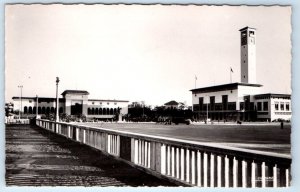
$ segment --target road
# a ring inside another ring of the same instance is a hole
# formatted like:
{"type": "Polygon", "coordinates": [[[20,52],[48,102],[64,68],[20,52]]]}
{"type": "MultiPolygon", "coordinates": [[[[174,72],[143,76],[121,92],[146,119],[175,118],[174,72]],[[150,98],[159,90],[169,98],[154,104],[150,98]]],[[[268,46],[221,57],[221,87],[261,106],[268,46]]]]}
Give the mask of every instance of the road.
{"type": "Polygon", "coordinates": [[[6,186],[174,186],[174,184],[154,177],[132,167],[127,164],[116,160],[86,146],[73,142],[69,141],[62,137],[53,134],[35,126],[25,125],[7,125],[6,129],[6,186]]]}
{"type": "Polygon", "coordinates": [[[291,124],[284,124],[284,128],[282,130],[279,123],[275,123],[241,124],[243,125],[218,123],[205,125],[206,124],[196,125],[187,125],[183,124],[175,125],[166,125],[151,123],[76,123],[78,124],[96,127],[100,127],[116,130],[126,131],[134,133],[139,133],[157,136],[162,136],[194,141],[214,143],[241,148],[286,154],[290,154],[291,146],[291,141],[290,137],[291,131],[291,124]]]}

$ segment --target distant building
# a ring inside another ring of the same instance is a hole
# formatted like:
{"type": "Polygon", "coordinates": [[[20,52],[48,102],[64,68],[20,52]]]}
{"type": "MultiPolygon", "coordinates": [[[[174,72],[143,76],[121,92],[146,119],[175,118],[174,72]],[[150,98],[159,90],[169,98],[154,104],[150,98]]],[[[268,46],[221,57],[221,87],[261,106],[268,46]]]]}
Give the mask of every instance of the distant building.
{"type": "Polygon", "coordinates": [[[187,107],[186,104],[182,102],[178,102],[174,100],[170,101],[164,104],[164,107],[168,109],[168,108],[175,109],[179,109],[186,110],[188,109],[188,105],[187,107]]]}
{"type": "Polygon", "coordinates": [[[248,27],[240,29],[241,35],[241,83],[232,83],[214,86],[192,89],[192,95],[193,111],[196,119],[204,120],[208,118],[212,120],[241,120],[245,121],[264,120],[272,121],[278,119],[291,120],[291,95],[287,94],[276,94],[272,93],[262,94],[261,89],[262,85],[256,83],[256,29],[248,27]]]}
{"type": "Polygon", "coordinates": [[[178,109],[179,107],[179,103],[173,100],[171,101],[170,101],[164,104],[165,108],[167,108],[178,109]]]}
{"type": "MultiPolygon", "coordinates": [[[[88,118],[105,119],[111,119],[117,114],[126,115],[128,112],[128,101],[124,100],[116,100],[94,99],[88,99],[89,92],[82,90],[65,90],[62,94],[63,98],[59,98],[59,113],[65,113],[69,115],[84,115],[88,118]]],[[[22,113],[26,115],[35,115],[38,109],[38,114],[44,114],[55,113],[56,109],[56,98],[42,97],[22,97],[22,101],[19,97],[13,97],[14,111],[19,111],[20,109],[22,113]]]]}

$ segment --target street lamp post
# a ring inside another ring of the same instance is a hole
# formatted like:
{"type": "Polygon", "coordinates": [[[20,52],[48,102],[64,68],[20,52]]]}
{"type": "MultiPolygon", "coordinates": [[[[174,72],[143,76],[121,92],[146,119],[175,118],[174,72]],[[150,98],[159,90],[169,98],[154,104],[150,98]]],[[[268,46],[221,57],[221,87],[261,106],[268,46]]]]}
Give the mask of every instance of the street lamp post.
{"type": "Polygon", "coordinates": [[[56,119],[55,119],[57,123],[59,120],[59,110],[58,107],[59,109],[59,105],[58,90],[58,84],[60,80],[59,81],[59,77],[56,77],[56,119]]]}
{"type": "Polygon", "coordinates": [[[206,120],[207,124],[208,122],[208,109],[209,97],[207,95],[207,106],[206,110],[207,108],[206,113],[207,113],[206,116],[207,117],[206,120]]]}
{"type": "Polygon", "coordinates": [[[36,95],[36,120],[38,117],[38,95],[36,95]]]}
{"type": "Polygon", "coordinates": [[[20,88],[21,92],[20,90],[21,94],[20,101],[20,105],[19,116],[19,119],[21,119],[21,115],[22,105],[22,91],[23,85],[19,85],[18,88],[20,88]]]}

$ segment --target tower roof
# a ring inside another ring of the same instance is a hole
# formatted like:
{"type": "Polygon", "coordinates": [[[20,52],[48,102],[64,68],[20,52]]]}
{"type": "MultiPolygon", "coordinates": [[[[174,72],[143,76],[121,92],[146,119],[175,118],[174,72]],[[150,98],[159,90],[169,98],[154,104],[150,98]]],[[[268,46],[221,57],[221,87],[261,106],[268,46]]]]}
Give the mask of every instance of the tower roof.
{"type": "Polygon", "coordinates": [[[246,27],[243,28],[238,31],[244,31],[248,29],[251,29],[256,30],[256,28],[254,28],[246,26],[246,27]]]}
{"type": "Polygon", "coordinates": [[[88,95],[89,93],[87,91],[83,90],[66,90],[60,95],[64,95],[63,96],[67,94],[75,94],[84,95],[88,95]]]}

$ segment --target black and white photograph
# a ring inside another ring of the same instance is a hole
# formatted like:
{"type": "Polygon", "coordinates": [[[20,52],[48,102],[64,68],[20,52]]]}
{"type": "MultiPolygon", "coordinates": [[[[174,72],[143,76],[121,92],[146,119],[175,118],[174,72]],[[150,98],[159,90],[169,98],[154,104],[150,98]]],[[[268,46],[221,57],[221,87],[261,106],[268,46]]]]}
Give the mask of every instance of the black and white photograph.
{"type": "Polygon", "coordinates": [[[5,55],[5,183],[7,187],[20,186],[62,186],[105,187],[109,186],[126,187],[187,187],[210,188],[291,188],[293,180],[291,146],[292,114],[292,5],[251,6],[247,5],[155,4],[150,5],[136,4],[18,4],[5,4],[5,55]]]}

